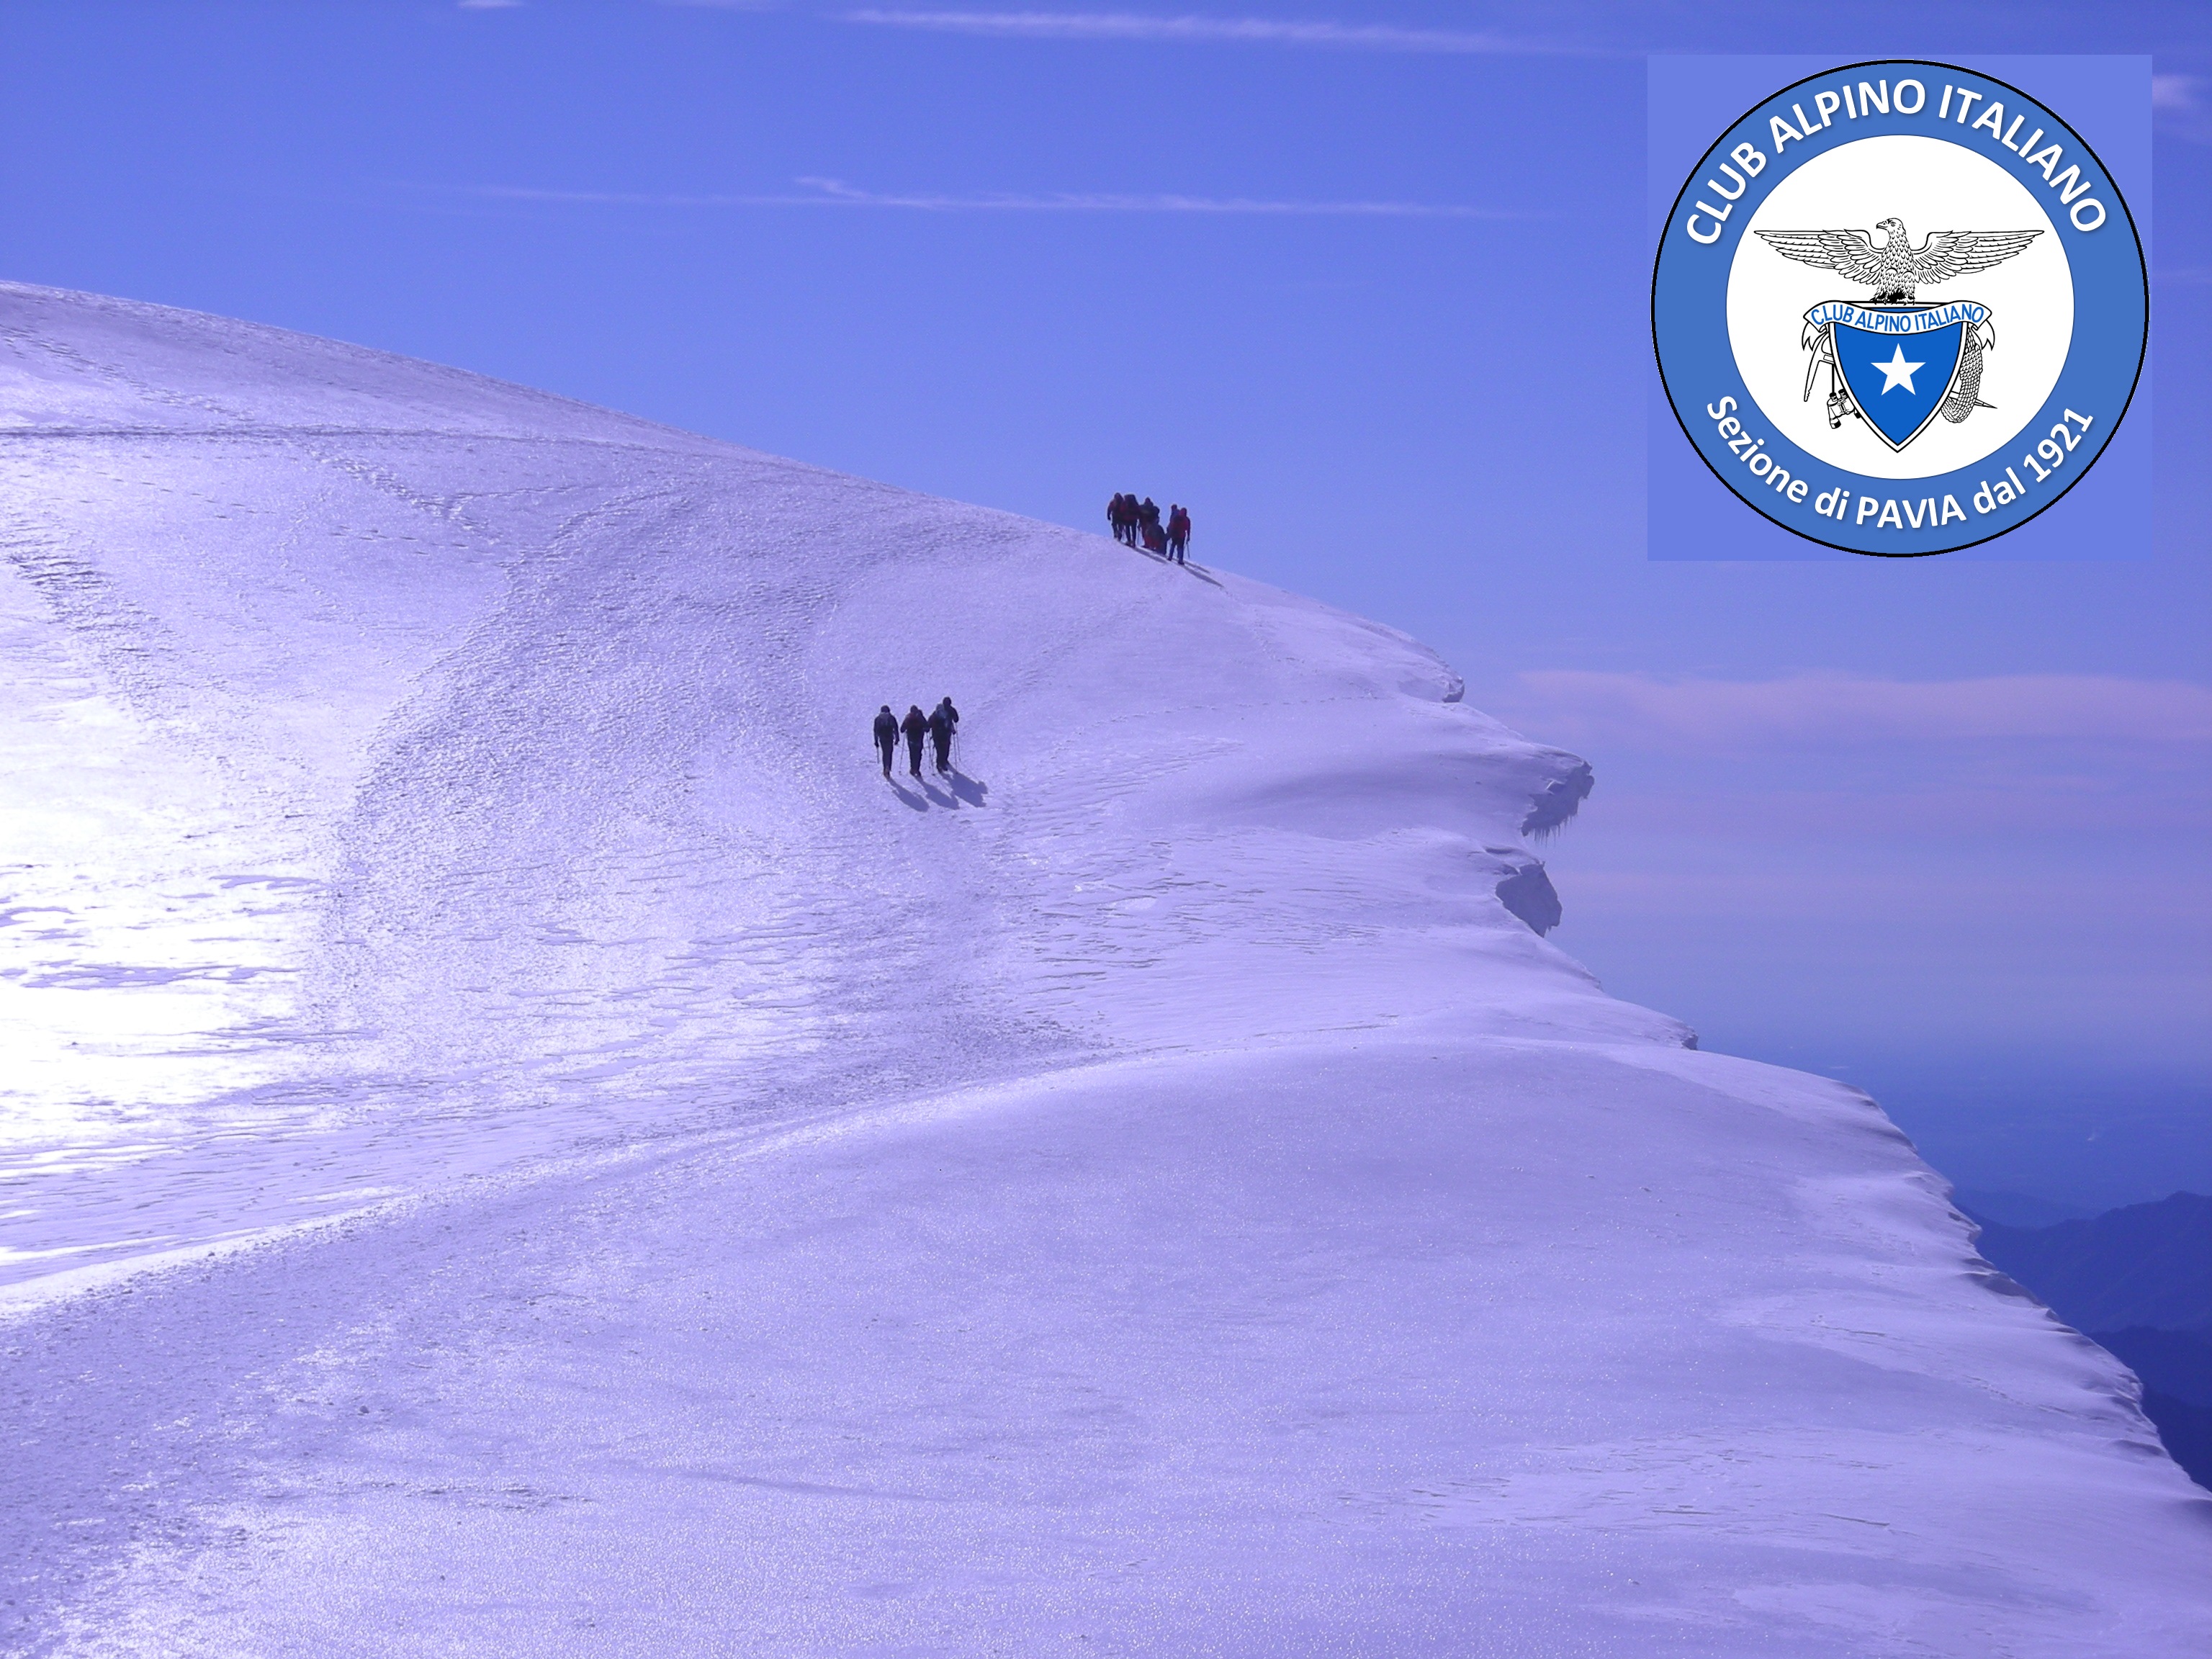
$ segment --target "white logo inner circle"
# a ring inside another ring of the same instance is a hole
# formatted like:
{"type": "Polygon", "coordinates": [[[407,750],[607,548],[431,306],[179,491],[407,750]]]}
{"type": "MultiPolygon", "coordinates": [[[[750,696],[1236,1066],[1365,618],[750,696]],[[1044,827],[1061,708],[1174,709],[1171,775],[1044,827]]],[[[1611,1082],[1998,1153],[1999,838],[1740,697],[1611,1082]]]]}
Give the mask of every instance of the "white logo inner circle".
{"type": "Polygon", "coordinates": [[[1742,230],[1731,269],[1727,299],[1729,335],[1738,369],[1759,410],[1780,434],[1840,470],[1881,478],[1920,479],[1969,466],[2009,444],[2041,408],[2063,370],[2072,337],[2075,290],[2062,237],[2039,199],[2000,164],[1958,143],[1894,134],[1848,143],[1806,161],[1775,186],[1742,230]],[[1826,404],[1830,375],[1823,368],[1804,397],[1809,355],[1801,343],[1807,311],[1828,301],[1869,301],[1875,290],[1842,274],[1793,260],[1753,234],[1756,230],[1857,231],[1880,246],[1887,235],[1875,226],[1889,217],[1902,221],[1916,249],[1933,233],[2042,230],[2024,252],[1992,267],[1917,288],[1917,302],[1975,301],[1991,308],[1996,345],[1984,355],[1979,399],[1987,404],[1955,424],[1938,415],[1902,452],[1894,452],[1857,417],[1832,429],[1826,404]]]}

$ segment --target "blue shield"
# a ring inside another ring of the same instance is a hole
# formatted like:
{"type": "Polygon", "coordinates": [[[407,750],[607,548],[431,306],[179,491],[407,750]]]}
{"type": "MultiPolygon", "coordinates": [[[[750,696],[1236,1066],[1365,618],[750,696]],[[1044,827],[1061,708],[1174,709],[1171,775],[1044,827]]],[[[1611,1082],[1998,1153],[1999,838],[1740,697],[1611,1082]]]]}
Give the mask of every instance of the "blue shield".
{"type": "Polygon", "coordinates": [[[1928,426],[1947,398],[1959,373],[1969,322],[1960,319],[1929,327],[1930,313],[1956,310],[1946,306],[1886,305],[1856,307],[1857,321],[1836,320],[1831,325],[1837,366],[1864,421],[1895,451],[1902,451],[1928,426]]]}

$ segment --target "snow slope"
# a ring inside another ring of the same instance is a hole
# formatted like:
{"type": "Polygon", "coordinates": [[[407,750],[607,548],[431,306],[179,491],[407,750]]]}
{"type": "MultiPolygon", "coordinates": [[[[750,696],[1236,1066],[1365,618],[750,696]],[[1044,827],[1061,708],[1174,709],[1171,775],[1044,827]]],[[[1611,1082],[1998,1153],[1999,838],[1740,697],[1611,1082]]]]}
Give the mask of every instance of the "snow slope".
{"type": "Polygon", "coordinates": [[[1695,1050],[1675,1022],[1614,1001],[1541,937],[1559,904],[1527,840],[1572,814],[1589,770],[1462,706],[1456,677],[1405,637],[1215,571],[1173,569],[1103,538],[909,495],[415,362],[240,324],[49,290],[0,286],[0,1176],[5,1179],[0,1644],[31,1654],[2185,1654],[2212,1625],[2212,1505],[2160,1453],[2124,1370],[1981,1264],[1942,1186],[1869,1101],[1833,1084],[1695,1050]],[[873,711],[951,692],[966,715],[956,777],[884,782],[866,735],[873,711]]]}

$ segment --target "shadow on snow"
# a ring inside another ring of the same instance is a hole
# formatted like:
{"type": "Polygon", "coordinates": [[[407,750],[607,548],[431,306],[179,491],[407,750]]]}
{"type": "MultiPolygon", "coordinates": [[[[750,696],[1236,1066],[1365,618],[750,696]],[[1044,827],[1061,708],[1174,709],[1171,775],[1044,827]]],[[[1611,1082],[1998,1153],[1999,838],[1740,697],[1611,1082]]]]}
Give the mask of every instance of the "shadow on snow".
{"type": "Polygon", "coordinates": [[[932,805],[947,810],[958,810],[963,804],[981,808],[987,804],[988,786],[981,781],[968,776],[955,766],[942,786],[926,778],[912,780],[919,785],[919,793],[907,781],[894,775],[885,779],[902,804],[916,811],[927,811],[932,805]]]}

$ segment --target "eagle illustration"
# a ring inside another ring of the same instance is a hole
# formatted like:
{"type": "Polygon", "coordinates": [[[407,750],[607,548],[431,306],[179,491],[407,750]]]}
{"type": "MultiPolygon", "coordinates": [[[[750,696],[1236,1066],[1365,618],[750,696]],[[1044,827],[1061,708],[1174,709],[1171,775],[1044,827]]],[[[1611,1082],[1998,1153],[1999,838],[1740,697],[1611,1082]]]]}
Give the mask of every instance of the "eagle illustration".
{"type": "Polygon", "coordinates": [[[1761,231],[1755,233],[1790,259],[1832,270],[1877,289],[1869,304],[1912,303],[1917,286],[1936,284],[1965,274],[1986,270],[2023,252],[2040,230],[1992,232],[1932,232],[1920,249],[1913,249],[1905,222],[1891,216],[1875,227],[1887,234],[1887,242],[1878,248],[1867,234],[1857,230],[1761,231]]]}

